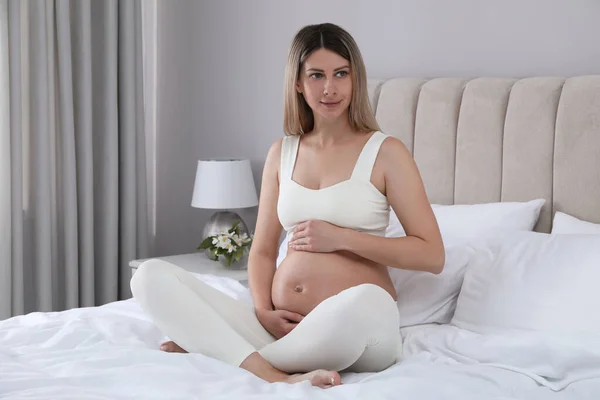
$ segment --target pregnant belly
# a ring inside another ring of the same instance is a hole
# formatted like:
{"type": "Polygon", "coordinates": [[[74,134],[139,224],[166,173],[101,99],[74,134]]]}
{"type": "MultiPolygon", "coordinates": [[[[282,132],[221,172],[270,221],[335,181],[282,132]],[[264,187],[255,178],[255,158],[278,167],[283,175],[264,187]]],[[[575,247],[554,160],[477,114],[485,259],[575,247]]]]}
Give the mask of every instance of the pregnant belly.
{"type": "Polygon", "coordinates": [[[348,252],[316,253],[289,250],[287,256],[281,263],[274,276],[272,288],[272,301],[276,308],[295,312],[306,315],[320,303],[324,300],[348,288],[365,283],[375,284],[386,290],[396,301],[396,293],[386,267],[348,252]]]}

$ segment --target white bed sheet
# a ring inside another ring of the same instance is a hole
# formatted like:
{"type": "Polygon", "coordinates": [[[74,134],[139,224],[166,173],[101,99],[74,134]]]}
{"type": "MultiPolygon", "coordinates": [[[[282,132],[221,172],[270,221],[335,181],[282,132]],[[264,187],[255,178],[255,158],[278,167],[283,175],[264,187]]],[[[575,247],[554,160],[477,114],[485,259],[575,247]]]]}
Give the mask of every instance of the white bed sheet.
{"type": "MultiPolygon", "coordinates": [[[[537,337],[523,334],[512,338],[477,335],[448,325],[404,328],[404,359],[384,372],[373,374],[343,374],[343,385],[327,390],[313,388],[307,383],[294,385],[268,384],[244,371],[198,354],[171,354],[158,351],[157,346],[165,338],[145,315],[134,300],[130,299],[99,307],[75,309],[57,313],[34,313],[0,321],[0,398],[19,399],[237,399],[245,398],[276,399],[294,398],[327,399],[401,399],[422,400],[465,399],[589,400],[600,399],[600,347],[592,338],[563,339],[551,338],[541,341],[537,337]]],[[[247,290],[237,282],[228,279],[206,276],[201,278],[220,290],[245,301],[251,301],[247,290]]]]}

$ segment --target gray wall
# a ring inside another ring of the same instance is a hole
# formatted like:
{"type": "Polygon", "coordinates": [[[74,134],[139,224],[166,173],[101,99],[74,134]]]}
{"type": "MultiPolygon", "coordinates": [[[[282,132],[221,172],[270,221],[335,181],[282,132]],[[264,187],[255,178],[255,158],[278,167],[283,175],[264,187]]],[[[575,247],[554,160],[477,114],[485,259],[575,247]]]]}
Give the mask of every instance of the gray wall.
{"type": "MultiPolygon", "coordinates": [[[[426,77],[445,76],[501,76],[522,77],[536,75],[574,75],[600,73],[600,1],[594,0],[460,0],[302,1],[273,0],[163,1],[159,2],[158,77],[157,253],[161,255],[192,251],[199,241],[201,228],[211,212],[190,208],[190,202],[197,158],[229,156],[251,158],[257,189],[260,188],[263,161],[271,143],[281,137],[283,71],[287,48],[295,32],[303,25],[328,21],[342,25],[352,33],[363,52],[369,76],[381,78],[400,76],[426,77]]],[[[252,228],[255,224],[256,208],[240,212],[252,228]]]]}

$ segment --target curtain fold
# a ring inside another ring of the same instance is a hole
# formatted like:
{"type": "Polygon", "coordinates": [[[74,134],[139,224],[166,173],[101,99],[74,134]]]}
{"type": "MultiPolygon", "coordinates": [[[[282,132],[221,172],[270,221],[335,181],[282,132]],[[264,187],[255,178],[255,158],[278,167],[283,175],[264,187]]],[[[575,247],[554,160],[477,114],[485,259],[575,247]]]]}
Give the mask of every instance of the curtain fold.
{"type": "MultiPolygon", "coordinates": [[[[10,114],[8,89],[0,91],[0,290],[8,297],[12,296],[12,271],[10,267],[12,256],[11,223],[11,186],[12,188],[10,157],[11,150],[10,129],[10,114]]],[[[9,88],[8,38],[8,0],[0,0],[0,88],[9,88]]],[[[6,315],[11,313],[11,304],[6,302],[0,302],[0,315],[6,315]]]]}
{"type": "Polygon", "coordinates": [[[3,135],[1,151],[8,145],[10,149],[9,163],[0,164],[0,179],[9,180],[10,206],[4,204],[6,196],[0,197],[0,218],[10,218],[10,253],[1,247],[0,318],[36,311],[57,311],[75,307],[99,305],[130,297],[128,261],[148,255],[148,229],[144,119],[141,8],[140,0],[29,0],[1,0],[6,6],[7,35],[1,36],[6,42],[8,57],[8,117],[9,141],[3,135]]]}
{"type": "Polygon", "coordinates": [[[79,243],[78,264],[79,294],[74,300],[85,306],[91,306],[95,304],[94,275],[94,177],[93,173],[94,169],[93,157],[85,157],[84,154],[93,154],[92,117],[92,70],[91,27],[91,9],[90,0],[82,0],[72,4],[71,17],[81,23],[74,25],[70,31],[72,43],[73,82],[79,82],[73,87],[74,107],[74,128],[77,133],[75,140],[77,193],[77,205],[78,212],[77,227],[79,243]]]}

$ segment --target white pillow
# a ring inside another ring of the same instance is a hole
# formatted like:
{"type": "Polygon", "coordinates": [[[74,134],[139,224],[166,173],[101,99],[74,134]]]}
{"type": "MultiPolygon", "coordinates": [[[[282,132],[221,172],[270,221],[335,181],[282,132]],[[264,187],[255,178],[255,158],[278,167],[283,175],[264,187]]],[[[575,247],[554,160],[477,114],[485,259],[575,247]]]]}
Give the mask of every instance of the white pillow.
{"type": "Polygon", "coordinates": [[[452,323],[459,327],[479,333],[495,333],[508,330],[526,330],[562,334],[597,334],[600,330],[600,291],[598,287],[600,280],[600,235],[552,235],[534,232],[515,232],[498,235],[480,242],[465,275],[452,323]]]}
{"type": "MultiPolygon", "coordinates": [[[[465,205],[432,205],[433,210],[445,244],[446,254],[446,262],[442,273],[438,275],[425,272],[404,270],[388,267],[398,298],[398,306],[402,326],[430,323],[449,323],[454,313],[457,299],[463,280],[465,269],[473,253],[472,249],[467,246],[470,241],[495,231],[530,231],[534,228],[545,200],[538,199],[526,202],[511,202],[465,205]]],[[[399,237],[407,235],[392,209],[390,215],[390,222],[386,231],[386,237],[399,237]]]]}
{"type": "Polygon", "coordinates": [[[388,267],[389,273],[397,293],[401,327],[430,323],[446,324],[450,322],[454,313],[457,299],[463,280],[464,274],[473,252],[471,248],[462,245],[446,246],[445,264],[442,272],[436,275],[428,272],[404,270],[388,267]]]}
{"type": "MultiPolygon", "coordinates": [[[[531,231],[537,223],[541,209],[545,203],[545,199],[537,199],[526,202],[501,202],[466,205],[441,205],[433,204],[432,208],[444,241],[451,241],[455,243],[463,243],[494,230],[522,230],[531,231]]],[[[386,236],[404,236],[405,232],[395,213],[391,209],[389,225],[386,232],[386,236]]]]}
{"type": "Polygon", "coordinates": [[[570,215],[560,212],[556,212],[553,221],[552,234],[600,234],[600,224],[596,224],[582,220],[570,215]]]}

